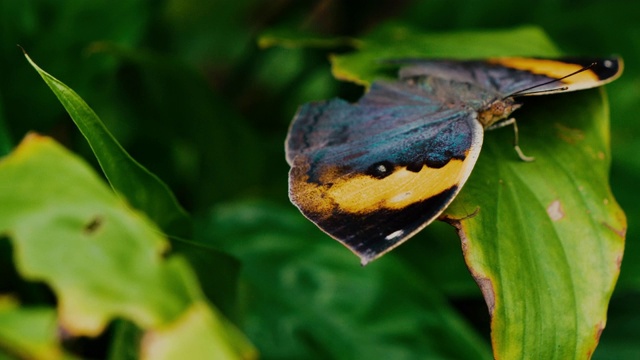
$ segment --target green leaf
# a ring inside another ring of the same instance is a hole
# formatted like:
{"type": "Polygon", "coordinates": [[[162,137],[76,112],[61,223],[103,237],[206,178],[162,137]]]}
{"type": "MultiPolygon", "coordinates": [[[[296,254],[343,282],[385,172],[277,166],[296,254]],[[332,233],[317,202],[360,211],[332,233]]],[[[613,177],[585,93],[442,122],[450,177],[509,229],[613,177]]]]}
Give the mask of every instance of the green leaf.
{"type": "Polygon", "coordinates": [[[107,178],[115,190],[126,197],[132,206],[143,211],[166,232],[171,235],[182,237],[189,237],[190,220],[184,209],[180,205],[171,191],[160,179],[141,165],[125,151],[111,134],[91,108],[70,88],[38,67],[25,53],[26,58],[47,84],[65,108],[91,146],[107,178]]]}
{"type": "Polygon", "coordinates": [[[138,360],[138,348],[142,335],[142,330],[135,326],[135,324],[129,321],[121,319],[116,319],[113,324],[113,336],[112,336],[108,352],[107,359],[112,360],[138,360]]]}
{"type": "Polygon", "coordinates": [[[246,341],[235,328],[226,326],[223,320],[204,303],[195,303],[178,319],[172,324],[147,332],[142,340],[141,359],[148,359],[152,360],[161,359],[194,359],[198,358],[207,359],[233,359],[244,358],[253,359],[257,357],[255,351],[246,345],[246,341]],[[230,341],[242,344],[244,348],[241,353],[229,345],[230,341]],[[225,333],[226,337],[218,336],[225,333]]]}
{"type": "Polygon", "coordinates": [[[466,186],[447,212],[449,217],[461,219],[479,208],[478,216],[460,221],[460,229],[466,261],[483,292],[492,315],[492,333],[496,356],[500,358],[586,358],[593,353],[600,333],[606,324],[607,306],[619,273],[623,252],[626,221],[608,186],[609,150],[607,104],[600,90],[592,90],[528,102],[519,117],[521,146],[537,160],[531,164],[518,161],[511,147],[513,134],[509,131],[487,132],[483,152],[466,186]]]}
{"type": "Polygon", "coordinates": [[[559,56],[558,52],[553,44],[539,28],[531,27],[524,27],[511,30],[487,31],[483,32],[463,31],[451,33],[432,34],[426,35],[408,27],[391,25],[382,26],[361,40],[362,44],[356,52],[332,56],[332,71],[336,78],[368,86],[370,82],[388,72],[389,66],[383,63],[383,60],[409,58],[450,58],[469,59],[511,55],[526,56],[559,56]]]}
{"type": "Polygon", "coordinates": [[[454,312],[428,278],[416,276],[414,271],[397,257],[389,256],[364,268],[337,243],[329,240],[293,208],[262,202],[243,202],[220,205],[213,210],[209,217],[196,222],[199,236],[237,256],[243,263],[242,277],[244,281],[241,297],[245,314],[243,330],[256,344],[265,358],[325,359],[329,358],[362,359],[376,358],[385,359],[441,358],[464,359],[487,359],[491,357],[487,344],[454,312]]]}
{"type": "Polygon", "coordinates": [[[58,330],[56,326],[56,314],[54,309],[42,307],[34,308],[21,308],[15,300],[3,296],[0,300],[0,347],[22,358],[39,359],[69,359],[74,358],[64,352],[58,338],[58,330]]]}
{"type": "MultiPolygon", "coordinates": [[[[623,252],[626,221],[609,188],[608,175],[610,162],[608,105],[602,91],[590,91],[522,100],[526,105],[515,114],[520,126],[520,146],[537,160],[531,164],[520,161],[513,150],[513,132],[510,128],[486,133],[481,156],[467,184],[445,214],[459,229],[467,265],[482,290],[492,316],[492,340],[495,358],[585,358],[592,354],[605,323],[608,303],[618,276],[623,252]]],[[[398,58],[481,58],[491,56],[558,56],[558,52],[542,31],[535,28],[521,28],[513,30],[440,34],[421,34],[405,27],[387,26],[362,39],[359,51],[332,57],[334,76],[368,86],[374,78],[386,75],[389,69],[380,60],[398,58]]]]}
{"type": "MultiPolygon", "coordinates": [[[[205,293],[226,315],[233,315],[235,311],[235,291],[239,264],[227,255],[186,240],[184,237],[190,233],[190,220],[169,189],[158,177],[148,171],[126,153],[104,126],[98,117],[76,93],[34,65],[44,79],[65,106],[90,143],[107,176],[115,190],[126,195],[129,201],[137,208],[144,211],[169,234],[183,236],[172,245],[172,251],[188,258],[200,279],[205,293]],[[220,273],[211,274],[212,264],[220,273]]],[[[175,81],[168,85],[154,82],[147,89],[176,89],[170,94],[165,94],[160,98],[179,98],[178,93],[187,94],[186,98],[197,99],[196,104],[185,104],[185,108],[193,109],[194,115],[176,105],[179,113],[166,110],[160,112],[174,119],[179,118],[180,113],[189,118],[194,118],[199,130],[198,137],[203,143],[202,148],[208,149],[207,154],[215,154],[213,161],[210,156],[202,156],[203,160],[218,164],[217,168],[200,164],[197,168],[214,168],[218,171],[229,171],[233,166],[232,161],[220,148],[219,141],[213,141],[217,146],[211,146],[211,134],[230,142],[230,138],[223,135],[228,132],[218,129],[208,130],[201,125],[205,120],[197,118],[196,114],[215,116],[197,106],[197,104],[210,104],[205,87],[200,78],[184,67],[169,66],[165,65],[162,77],[155,72],[155,77],[167,81],[165,76],[175,81]],[[221,159],[225,159],[228,168],[221,169],[221,159]],[[185,83],[185,79],[190,82],[191,88],[185,83]]],[[[145,67],[157,70],[159,61],[146,57],[145,67]]],[[[157,124],[147,124],[149,134],[161,126],[157,124]]],[[[219,182],[209,184],[226,192],[231,192],[229,188],[221,187],[219,182]]],[[[155,120],[166,120],[159,113],[155,120]]],[[[181,123],[181,128],[188,128],[186,121],[181,123]]],[[[176,131],[168,131],[175,139],[176,131]]],[[[109,44],[101,44],[102,48],[108,48],[109,44]]],[[[230,121],[234,125],[238,125],[238,121],[230,121]]],[[[172,121],[158,121],[165,124],[172,121]]],[[[121,49],[111,49],[117,53],[121,49]]],[[[146,106],[153,109],[159,106],[146,106]]],[[[147,74],[150,79],[153,74],[147,74]]],[[[156,140],[161,141],[159,135],[156,140]]]]}
{"type": "Polygon", "coordinates": [[[159,229],[141,214],[128,207],[104,185],[95,173],[85,164],[48,138],[30,135],[15,151],[0,161],[0,233],[7,233],[14,246],[15,263],[19,273],[28,280],[44,282],[51,287],[57,296],[59,325],[70,335],[96,336],[101,333],[109,322],[119,317],[130,320],[148,333],[181,326],[185,317],[195,311],[207,320],[194,327],[187,326],[174,336],[167,335],[176,346],[187,347],[191,344],[185,334],[204,337],[192,351],[210,352],[212,344],[229,358],[253,358],[256,352],[237,330],[207,305],[193,271],[181,256],[165,256],[169,243],[161,235],[159,229]]]}
{"type": "Polygon", "coordinates": [[[188,306],[189,294],[176,278],[174,260],[167,264],[160,262],[161,256],[168,248],[168,244],[146,218],[128,209],[98,178],[86,165],[72,157],[49,139],[31,134],[11,156],[5,158],[0,165],[0,232],[9,233],[13,241],[16,266],[21,274],[29,279],[48,282],[59,295],[60,321],[72,333],[95,335],[103,329],[110,317],[120,315],[135,319],[143,327],[153,326],[174,319],[188,306]],[[132,287],[132,283],[146,285],[142,288],[132,287]]]}

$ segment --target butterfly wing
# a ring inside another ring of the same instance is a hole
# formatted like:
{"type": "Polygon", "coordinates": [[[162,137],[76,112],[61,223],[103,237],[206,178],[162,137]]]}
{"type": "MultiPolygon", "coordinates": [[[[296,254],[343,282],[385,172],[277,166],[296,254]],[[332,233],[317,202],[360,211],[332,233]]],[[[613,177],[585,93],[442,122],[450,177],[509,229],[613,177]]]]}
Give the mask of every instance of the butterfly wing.
{"type": "Polygon", "coordinates": [[[287,160],[292,167],[289,176],[290,198],[303,214],[323,230],[360,256],[364,264],[385,253],[413,235],[435,219],[453,199],[468,177],[478,157],[484,133],[473,110],[455,103],[455,98],[447,100],[441,89],[450,89],[449,94],[460,93],[453,83],[438,84],[436,94],[430,86],[426,87],[404,82],[373,83],[369,91],[355,105],[336,98],[326,102],[307,104],[301,107],[292,123],[286,143],[287,160]]]}
{"type": "Polygon", "coordinates": [[[306,217],[361,257],[363,264],[372,260],[403,242],[432,221],[448,206],[469,176],[479,154],[483,134],[476,112],[485,110],[494,101],[513,96],[536,95],[596,87],[616,79],[622,72],[622,59],[566,59],[497,58],[479,61],[417,60],[395,60],[389,62],[404,65],[400,72],[400,81],[392,83],[374,83],[368,93],[355,105],[339,99],[302,106],[293,121],[286,142],[287,161],[292,166],[289,177],[290,197],[306,217]]]}
{"type": "Polygon", "coordinates": [[[567,91],[573,91],[597,87],[613,81],[621,75],[623,68],[622,59],[614,57],[608,58],[570,58],[548,59],[513,57],[505,57],[476,61],[462,61],[407,59],[393,60],[388,63],[400,64],[404,65],[400,72],[400,78],[409,78],[419,76],[437,77],[475,84],[483,88],[492,90],[499,93],[504,97],[516,94],[520,96],[529,95],[541,95],[567,91]]]}

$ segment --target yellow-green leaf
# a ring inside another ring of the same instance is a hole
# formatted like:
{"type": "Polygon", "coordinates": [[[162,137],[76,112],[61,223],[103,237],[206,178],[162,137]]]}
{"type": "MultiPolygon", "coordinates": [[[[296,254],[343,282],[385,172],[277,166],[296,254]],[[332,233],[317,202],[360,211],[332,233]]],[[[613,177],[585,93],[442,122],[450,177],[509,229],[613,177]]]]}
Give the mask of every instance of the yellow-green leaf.
{"type": "Polygon", "coordinates": [[[9,352],[22,358],[37,359],[69,359],[73,358],[63,350],[58,338],[58,330],[56,326],[56,314],[54,308],[42,307],[21,307],[14,299],[3,296],[0,300],[0,347],[9,352]]]}
{"type": "MultiPolygon", "coordinates": [[[[6,234],[13,243],[15,263],[19,274],[29,280],[43,282],[52,288],[57,298],[58,323],[69,336],[97,336],[114,319],[123,318],[133,322],[144,331],[155,331],[180,324],[195,305],[207,320],[197,326],[201,339],[193,351],[208,351],[209,344],[217,344],[219,351],[231,359],[254,357],[255,350],[235,328],[219,315],[207,304],[195,275],[187,262],[178,255],[167,256],[168,242],[159,229],[141,213],[131,208],[108,188],[89,166],[50,139],[36,135],[30,135],[8,156],[0,161],[0,234],[6,234]]],[[[182,332],[166,335],[177,346],[187,347],[191,344],[182,332]]]]}

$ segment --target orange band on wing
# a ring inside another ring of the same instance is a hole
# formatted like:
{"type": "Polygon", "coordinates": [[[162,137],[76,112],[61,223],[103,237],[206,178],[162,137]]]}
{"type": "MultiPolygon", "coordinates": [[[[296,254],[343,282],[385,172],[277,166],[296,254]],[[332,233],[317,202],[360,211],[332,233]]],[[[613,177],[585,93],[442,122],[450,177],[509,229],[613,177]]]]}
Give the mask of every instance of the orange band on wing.
{"type": "Polygon", "coordinates": [[[460,184],[461,180],[465,175],[465,161],[453,159],[443,167],[435,169],[425,166],[418,172],[409,171],[404,167],[398,168],[390,175],[382,179],[362,174],[335,179],[332,185],[320,185],[307,182],[301,179],[296,179],[292,185],[295,202],[303,208],[318,213],[328,213],[332,208],[351,213],[369,212],[385,208],[396,210],[401,209],[414,203],[428,199],[439,194],[455,185],[460,184]]]}
{"type": "Polygon", "coordinates": [[[463,160],[452,160],[442,168],[435,169],[425,166],[418,172],[413,172],[403,168],[396,169],[392,174],[382,179],[378,179],[365,175],[359,175],[335,184],[327,191],[342,210],[353,213],[366,209],[378,208],[401,209],[411,204],[428,199],[448,189],[459,182],[462,175],[463,160]]]}
{"type": "MultiPolygon", "coordinates": [[[[515,57],[513,58],[496,58],[487,60],[490,63],[520,70],[525,70],[535,74],[539,74],[558,79],[575,72],[584,69],[582,65],[553,60],[529,58],[521,58],[515,57]]],[[[582,83],[596,83],[600,82],[600,78],[591,70],[586,70],[562,80],[562,82],[567,84],[582,83]]]]}

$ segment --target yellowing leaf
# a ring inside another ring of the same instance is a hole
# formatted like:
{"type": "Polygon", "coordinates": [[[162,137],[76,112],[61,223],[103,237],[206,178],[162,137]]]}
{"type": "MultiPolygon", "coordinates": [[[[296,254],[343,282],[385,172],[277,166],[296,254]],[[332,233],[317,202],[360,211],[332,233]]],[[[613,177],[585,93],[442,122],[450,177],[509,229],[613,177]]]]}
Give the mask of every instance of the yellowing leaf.
{"type": "Polygon", "coordinates": [[[161,236],[159,230],[143,216],[130,208],[102,183],[96,174],[76,157],[71,155],[50,139],[31,134],[13,153],[0,161],[0,231],[9,233],[14,244],[17,269],[28,279],[48,282],[59,295],[60,320],[66,330],[74,334],[93,335],[100,333],[111,317],[122,316],[132,319],[142,327],[155,326],[178,316],[188,305],[189,295],[175,278],[168,262],[161,257],[169,245],[161,236]]]}
{"type": "Polygon", "coordinates": [[[54,309],[43,307],[21,308],[16,301],[8,297],[2,297],[0,300],[0,343],[4,349],[23,358],[50,360],[72,358],[65,353],[57,338],[56,315],[54,309]]]}
{"type": "Polygon", "coordinates": [[[142,340],[141,358],[150,360],[175,359],[181,358],[190,359],[200,358],[205,359],[257,359],[257,354],[253,348],[245,348],[243,353],[239,356],[235,353],[233,348],[229,347],[227,342],[216,341],[216,333],[226,333],[235,336],[237,330],[222,326],[222,319],[207,306],[203,303],[195,303],[178,319],[169,325],[147,332],[142,340]]]}
{"type": "MultiPolygon", "coordinates": [[[[95,336],[103,332],[108,323],[117,318],[130,320],[143,330],[154,332],[186,317],[196,306],[200,315],[209,316],[197,325],[199,343],[191,349],[196,353],[207,350],[214,343],[232,360],[256,352],[243,336],[221,316],[216,316],[205,301],[195,275],[187,262],[178,255],[167,256],[168,243],[159,229],[142,214],[132,209],[106,186],[90,167],[49,138],[30,134],[14,152],[0,161],[0,234],[7,234],[13,244],[16,268],[24,278],[45,283],[52,288],[58,300],[58,323],[69,336],[95,336]]],[[[178,346],[187,347],[182,330],[174,334],[166,334],[167,339],[178,346]]],[[[3,341],[0,326],[0,344],[3,341]]]]}

